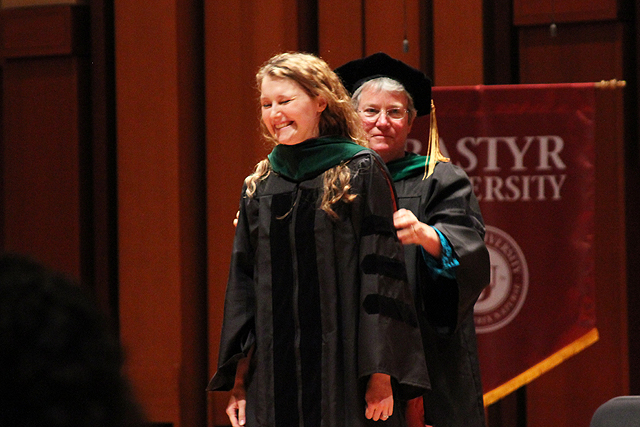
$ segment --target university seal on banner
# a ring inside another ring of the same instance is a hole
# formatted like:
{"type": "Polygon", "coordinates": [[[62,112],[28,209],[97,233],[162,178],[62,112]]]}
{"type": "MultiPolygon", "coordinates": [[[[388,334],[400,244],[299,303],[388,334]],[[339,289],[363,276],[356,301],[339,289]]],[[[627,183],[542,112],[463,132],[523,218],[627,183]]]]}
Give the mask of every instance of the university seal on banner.
{"type": "Polygon", "coordinates": [[[491,280],[489,285],[484,289],[474,307],[474,320],[477,333],[488,333],[499,329],[505,326],[513,320],[520,310],[526,298],[528,288],[529,274],[526,260],[522,251],[514,239],[507,233],[495,227],[486,226],[485,242],[489,252],[491,267],[491,280]]]}

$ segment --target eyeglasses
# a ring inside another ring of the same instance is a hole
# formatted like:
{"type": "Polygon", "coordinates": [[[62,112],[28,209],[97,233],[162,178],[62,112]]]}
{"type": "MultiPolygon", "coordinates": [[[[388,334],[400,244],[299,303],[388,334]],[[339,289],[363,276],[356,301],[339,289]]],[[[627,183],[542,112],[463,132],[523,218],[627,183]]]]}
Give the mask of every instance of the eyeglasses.
{"type": "Polygon", "coordinates": [[[358,111],[363,117],[369,121],[376,121],[381,113],[381,112],[385,111],[386,117],[392,120],[401,120],[407,115],[408,111],[407,109],[401,108],[396,107],[388,109],[380,109],[372,107],[368,107],[358,111]]]}

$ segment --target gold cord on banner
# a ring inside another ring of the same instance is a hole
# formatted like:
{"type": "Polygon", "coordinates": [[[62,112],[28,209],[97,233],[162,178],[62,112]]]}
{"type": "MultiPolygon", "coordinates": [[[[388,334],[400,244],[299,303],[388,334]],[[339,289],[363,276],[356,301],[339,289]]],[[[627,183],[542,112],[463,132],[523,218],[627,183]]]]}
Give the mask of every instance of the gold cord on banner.
{"type": "Polygon", "coordinates": [[[555,353],[545,359],[509,381],[484,394],[484,407],[488,406],[494,403],[521,387],[528,384],[540,376],[558,365],[567,359],[583,350],[599,340],[598,330],[594,328],[584,335],[555,353]]]}
{"type": "Polygon", "coordinates": [[[627,81],[623,80],[612,79],[612,80],[605,81],[607,80],[602,80],[598,82],[595,83],[595,87],[602,89],[611,89],[622,88],[626,86],[626,82],[627,81]]]}
{"type": "Polygon", "coordinates": [[[433,172],[437,162],[448,162],[450,159],[446,157],[441,153],[439,145],[439,137],[436,118],[434,101],[431,101],[430,119],[429,140],[426,154],[427,158],[425,165],[425,173],[423,177],[423,180],[429,177],[433,172]]]}

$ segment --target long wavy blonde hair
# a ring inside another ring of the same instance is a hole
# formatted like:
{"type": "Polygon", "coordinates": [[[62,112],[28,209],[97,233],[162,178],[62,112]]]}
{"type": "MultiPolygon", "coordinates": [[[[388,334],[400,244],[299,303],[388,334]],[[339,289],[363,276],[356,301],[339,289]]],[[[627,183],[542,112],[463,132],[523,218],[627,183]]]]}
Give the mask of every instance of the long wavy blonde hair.
{"type": "MultiPolygon", "coordinates": [[[[368,147],[367,136],[362,127],[361,120],[351,102],[350,96],[337,76],[323,59],[311,54],[296,52],[289,52],[276,55],[263,64],[256,75],[256,82],[259,91],[264,77],[289,79],[297,83],[312,98],[323,97],[328,104],[319,117],[319,136],[337,135],[350,139],[360,145],[368,147]]],[[[332,205],[341,200],[351,202],[356,196],[349,193],[351,176],[350,171],[345,164],[340,164],[324,172],[324,191],[321,204],[321,208],[334,218],[338,215],[332,210],[332,205]]],[[[257,184],[268,176],[271,171],[271,167],[268,159],[264,159],[256,165],[254,173],[245,179],[247,197],[252,197],[256,190],[257,184]]],[[[262,135],[267,140],[277,144],[277,142],[267,129],[265,124],[261,122],[262,135]]]]}

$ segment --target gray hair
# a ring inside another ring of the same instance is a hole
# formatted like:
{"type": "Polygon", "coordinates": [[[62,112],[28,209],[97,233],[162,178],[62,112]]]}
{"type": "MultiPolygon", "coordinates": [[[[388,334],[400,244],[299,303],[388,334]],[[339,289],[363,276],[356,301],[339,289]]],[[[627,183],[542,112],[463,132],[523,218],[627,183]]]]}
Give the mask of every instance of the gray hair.
{"type": "Polygon", "coordinates": [[[416,116],[417,112],[412,97],[402,84],[396,80],[382,76],[367,81],[356,89],[356,90],[352,96],[352,101],[355,108],[358,109],[362,92],[366,89],[370,89],[374,91],[383,91],[398,94],[405,94],[408,100],[407,105],[409,123],[411,123],[416,116]]]}

